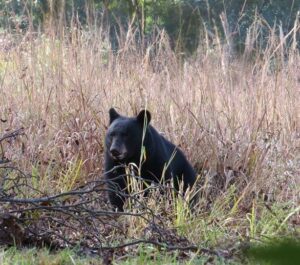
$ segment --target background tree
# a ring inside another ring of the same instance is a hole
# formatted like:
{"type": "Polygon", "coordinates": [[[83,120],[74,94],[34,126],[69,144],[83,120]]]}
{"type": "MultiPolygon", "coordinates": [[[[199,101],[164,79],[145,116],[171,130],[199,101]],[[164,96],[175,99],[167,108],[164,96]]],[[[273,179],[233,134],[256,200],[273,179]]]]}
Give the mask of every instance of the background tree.
{"type": "Polygon", "coordinates": [[[287,34],[292,27],[300,9],[300,1],[290,0],[283,1],[279,0],[230,0],[226,1],[214,0],[127,0],[122,1],[116,0],[31,0],[27,1],[11,0],[0,0],[1,15],[0,20],[0,28],[12,30],[25,31],[30,27],[36,28],[40,27],[44,28],[48,24],[54,25],[59,30],[70,27],[75,20],[82,27],[103,24],[110,27],[110,31],[112,46],[117,48],[117,36],[122,28],[126,30],[129,24],[137,28],[143,42],[158,28],[165,29],[170,38],[171,46],[180,53],[192,54],[198,47],[200,40],[204,37],[203,32],[208,32],[213,35],[217,34],[223,37],[226,42],[230,36],[231,48],[235,51],[243,51],[246,37],[249,28],[254,21],[258,19],[262,20],[261,40],[267,37],[266,29],[276,27],[281,29],[283,34],[287,34]]]}

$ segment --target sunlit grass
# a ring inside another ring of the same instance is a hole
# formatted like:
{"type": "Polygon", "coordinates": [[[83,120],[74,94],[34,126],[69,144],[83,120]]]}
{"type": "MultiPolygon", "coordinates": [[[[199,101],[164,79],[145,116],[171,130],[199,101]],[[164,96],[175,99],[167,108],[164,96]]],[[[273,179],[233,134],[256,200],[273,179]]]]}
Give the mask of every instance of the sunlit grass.
{"type": "MultiPolygon", "coordinates": [[[[103,171],[103,144],[108,121],[108,109],[113,106],[125,114],[133,115],[146,106],[152,114],[152,124],[165,136],[181,147],[199,174],[199,182],[197,186],[200,196],[197,209],[190,211],[185,201],[170,192],[165,194],[155,191],[140,199],[163,219],[166,226],[173,229],[196,245],[225,248],[234,247],[240,242],[268,241],[273,238],[289,235],[299,235],[300,231],[295,224],[299,224],[299,180],[300,160],[299,145],[300,109],[299,78],[300,58],[298,50],[289,50],[290,61],[281,57],[285,48],[275,36],[269,41],[266,52],[257,50],[250,60],[243,56],[230,61],[221,46],[211,47],[209,51],[200,48],[193,58],[180,65],[162,32],[159,43],[150,47],[151,56],[134,43],[134,37],[128,33],[119,52],[115,54],[111,52],[108,40],[97,31],[92,30],[59,39],[49,34],[43,34],[15,43],[8,51],[0,50],[1,103],[0,108],[0,133],[24,127],[25,136],[4,144],[5,157],[13,161],[16,166],[32,174],[31,185],[47,194],[71,190],[89,180],[100,178],[103,171]]],[[[121,219],[129,237],[142,236],[148,224],[143,220],[129,216],[121,219]]],[[[154,259],[145,247],[146,253],[133,260],[136,264],[156,262],[158,253],[154,249],[154,259]]],[[[62,255],[63,261],[55,263],[46,252],[29,256],[44,255],[49,264],[72,264],[71,253],[62,255]]],[[[17,251],[1,253],[2,264],[8,264],[9,257],[16,261],[25,257],[17,251]]],[[[132,193],[138,193],[142,188],[142,184],[133,180],[131,184],[132,193]]],[[[126,204],[127,210],[139,211],[134,202],[129,200],[126,204]]],[[[162,257],[162,263],[176,263],[174,257],[162,257]]]]}

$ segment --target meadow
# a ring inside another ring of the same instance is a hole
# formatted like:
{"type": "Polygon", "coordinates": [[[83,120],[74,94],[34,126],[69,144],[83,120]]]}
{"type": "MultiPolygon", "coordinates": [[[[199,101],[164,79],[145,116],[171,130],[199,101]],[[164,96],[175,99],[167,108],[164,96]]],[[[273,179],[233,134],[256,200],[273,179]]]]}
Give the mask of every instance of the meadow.
{"type": "MultiPolygon", "coordinates": [[[[72,190],[86,183],[103,177],[103,156],[105,132],[108,124],[108,111],[111,106],[130,117],[145,107],[152,113],[152,123],[159,131],[183,150],[198,173],[199,183],[197,187],[201,192],[198,208],[195,212],[188,213],[178,204],[164,210],[166,201],[157,202],[153,196],[145,199],[149,207],[163,219],[167,227],[174,230],[193,244],[225,253],[217,256],[189,251],[165,253],[159,248],[147,245],[126,251],[115,258],[116,263],[133,264],[159,264],[185,262],[189,264],[200,264],[209,261],[222,264],[242,262],[241,252],[244,245],[267,243],[283,237],[299,238],[300,234],[300,76],[300,55],[293,35],[300,27],[296,26],[287,36],[278,36],[270,28],[269,39],[265,47],[259,48],[256,38],[256,26],[250,29],[245,52],[234,58],[228,56],[227,47],[217,37],[214,41],[205,38],[194,55],[185,59],[175,54],[170,47],[166,34],[162,31],[145,48],[136,43],[136,32],[130,30],[120,35],[118,52],[112,52],[107,35],[99,29],[83,30],[74,29],[65,33],[59,39],[53,32],[17,34],[2,34],[0,46],[0,136],[21,128],[24,134],[9,141],[2,141],[2,157],[24,172],[38,177],[33,185],[44,194],[56,194],[72,190]]],[[[0,252],[0,264],[98,264],[99,260],[92,257],[81,258],[69,249],[56,253],[35,249],[23,250],[2,248],[0,252]]],[[[128,238],[142,235],[147,224],[132,217],[118,220],[124,225],[128,238]]]]}

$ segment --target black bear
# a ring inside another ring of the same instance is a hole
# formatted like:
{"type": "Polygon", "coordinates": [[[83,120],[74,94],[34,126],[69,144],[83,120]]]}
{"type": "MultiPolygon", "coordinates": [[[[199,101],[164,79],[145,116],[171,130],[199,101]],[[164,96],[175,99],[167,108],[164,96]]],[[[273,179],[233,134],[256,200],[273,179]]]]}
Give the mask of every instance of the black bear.
{"type": "Polygon", "coordinates": [[[165,181],[174,179],[174,186],[178,191],[179,182],[183,180],[183,190],[185,190],[193,185],[196,179],[196,175],[194,170],[181,150],[161,135],[149,124],[151,120],[151,115],[149,111],[143,110],[135,117],[129,117],[121,116],[113,107],[109,111],[110,124],[108,128],[105,140],[105,159],[104,163],[105,169],[105,173],[108,186],[108,194],[111,205],[122,212],[125,198],[124,196],[127,192],[127,179],[125,169],[122,165],[131,163],[140,164],[142,148],[145,153],[145,159],[141,164],[141,178],[148,182],[160,182],[163,176],[165,181]]]}

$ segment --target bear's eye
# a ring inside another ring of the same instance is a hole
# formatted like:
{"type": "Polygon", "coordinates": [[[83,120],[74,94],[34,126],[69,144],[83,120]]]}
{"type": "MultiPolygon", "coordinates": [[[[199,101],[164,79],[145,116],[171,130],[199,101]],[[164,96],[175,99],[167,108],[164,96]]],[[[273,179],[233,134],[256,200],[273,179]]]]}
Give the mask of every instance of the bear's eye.
{"type": "Polygon", "coordinates": [[[114,132],[110,132],[109,136],[111,137],[115,137],[116,135],[116,133],[114,132]]]}

